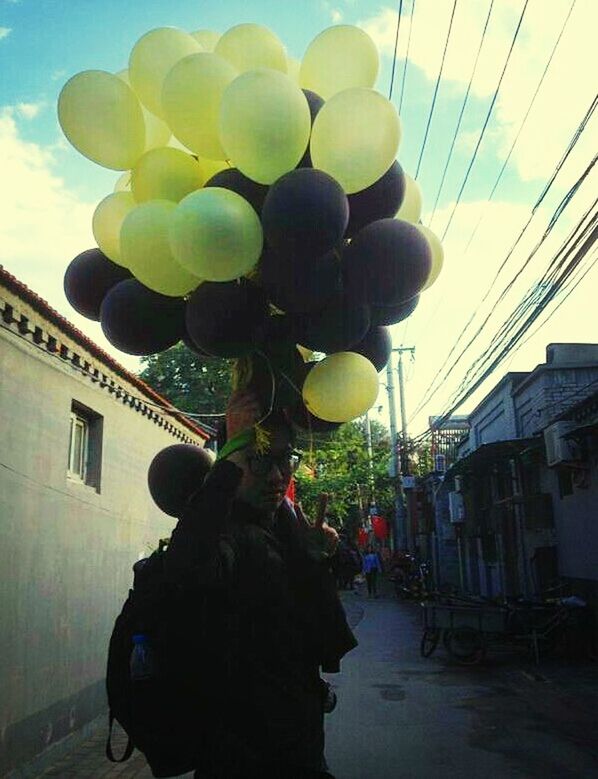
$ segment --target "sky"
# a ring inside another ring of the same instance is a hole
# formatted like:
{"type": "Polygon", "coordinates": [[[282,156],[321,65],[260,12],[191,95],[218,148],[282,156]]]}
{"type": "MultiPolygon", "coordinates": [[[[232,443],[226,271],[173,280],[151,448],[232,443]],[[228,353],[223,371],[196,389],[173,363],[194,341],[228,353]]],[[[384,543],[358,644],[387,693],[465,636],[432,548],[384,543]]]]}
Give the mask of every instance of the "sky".
{"type": "MultiPolygon", "coordinates": [[[[497,271],[532,214],[532,209],[598,90],[595,31],[598,20],[598,3],[590,0],[495,0],[459,132],[454,135],[492,0],[414,0],[403,0],[392,100],[399,111],[404,133],[397,157],[405,170],[414,177],[420,160],[418,180],[424,196],[423,222],[444,238],[445,264],[437,283],[423,294],[416,312],[405,322],[392,328],[393,344],[415,346],[415,359],[406,361],[406,404],[411,434],[425,430],[428,416],[443,412],[470,365],[493,341],[497,328],[535,283],[596,196],[598,173],[592,170],[503,301],[496,304],[499,293],[527,259],[563,198],[595,155],[598,120],[593,116],[497,279],[497,271]],[[488,324],[435,394],[423,404],[428,388],[470,318],[479,323],[490,313],[488,324]],[[460,200],[455,205],[489,110],[524,6],[523,21],[460,200]],[[422,146],[453,8],[454,18],[423,157],[422,146]],[[538,86],[560,32],[562,36],[536,97],[538,86]],[[454,136],[454,147],[442,189],[440,184],[454,136]],[[508,162],[491,200],[490,195],[507,157],[508,162]]],[[[56,117],[56,102],[62,86],[74,73],[91,68],[116,72],[126,67],[131,48],[143,33],[161,25],[221,32],[244,21],[264,24],[277,34],[293,57],[300,59],[312,38],[332,24],[357,24],[369,33],[378,47],[382,61],[376,89],[389,96],[399,3],[367,0],[309,0],[286,3],[249,0],[220,2],[146,0],[142,3],[86,0],[0,0],[0,263],[130,369],[137,370],[139,361],[116,350],[105,341],[99,325],[76,315],[64,297],[61,278],[72,257],[94,245],[90,222],[97,203],[112,191],[119,174],[96,165],[79,155],[62,136],[56,117]]],[[[499,367],[457,413],[468,413],[508,370],[531,370],[544,360],[548,342],[598,342],[598,321],[594,292],[598,283],[598,263],[592,266],[593,250],[579,270],[588,274],[545,324],[499,367]]],[[[388,422],[383,373],[374,416],[388,422]]],[[[541,324],[562,300],[561,294],[538,320],[541,324]]]]}

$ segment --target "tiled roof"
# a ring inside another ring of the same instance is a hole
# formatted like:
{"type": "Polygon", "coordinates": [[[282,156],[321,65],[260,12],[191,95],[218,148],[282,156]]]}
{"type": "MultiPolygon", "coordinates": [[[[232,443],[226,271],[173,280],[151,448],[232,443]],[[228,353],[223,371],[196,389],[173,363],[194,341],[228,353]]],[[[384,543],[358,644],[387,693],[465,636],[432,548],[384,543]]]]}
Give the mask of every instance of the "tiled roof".
{"type": "MultiPolygon", "coordinates": [[[[150,400],[154,403],[167,408],[173,408],[171,403],[133,373],[129,371],[110,355],[102,349],[53,308],[43,299],[0,265],[0,284],[13,293],[39,313],[46,320],[58,327],[64,334],[83,347],[113,371],[134,386],[150,400]]],[[[195,434],[207,440],[211,435],[208,431],[181,413],[171,410],[170,415],[195,434]]]]}

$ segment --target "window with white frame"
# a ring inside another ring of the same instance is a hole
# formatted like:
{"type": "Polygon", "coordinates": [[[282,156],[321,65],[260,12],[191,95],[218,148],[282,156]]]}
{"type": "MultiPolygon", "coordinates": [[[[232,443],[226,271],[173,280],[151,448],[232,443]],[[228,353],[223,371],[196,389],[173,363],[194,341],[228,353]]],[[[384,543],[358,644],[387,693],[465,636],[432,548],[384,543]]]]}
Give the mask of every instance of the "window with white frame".
{"type": "Polygon", "coordinates": [[[75,411],[71,411],[70,418],[70,436],[68,462],[68,470],[69,476],[79,479],[84,482],[86,482],[88,457],[89,433],[89,425],[87,420],[75,411]]]}
{"type": "Polygon", "coordinates": [[[100,492],[102,445],[103,417],[87,407],[73,400],[71,407],[67,473],[69,479],[85,484],[100,492]]]}

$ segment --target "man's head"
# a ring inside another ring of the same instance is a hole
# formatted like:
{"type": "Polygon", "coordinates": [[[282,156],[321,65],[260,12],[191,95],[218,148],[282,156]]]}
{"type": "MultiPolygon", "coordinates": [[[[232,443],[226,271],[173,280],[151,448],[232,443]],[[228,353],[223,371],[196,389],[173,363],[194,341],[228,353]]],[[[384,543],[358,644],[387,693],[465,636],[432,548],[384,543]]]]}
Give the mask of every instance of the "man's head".
{"type": "MultiPolygon", "coordinates": [[[[273,412],[259,425],[267,433],[267,445],[262,449],[257,447],[254,442],[235,452],[227,458],[243,470],[242,480],[237,493],[238,497],[254,507],[268,517],[272,517],[283,501],[292,475],[300,459],[294,449],[294,435],[293,430],[282,412],[273,412]]],[[[238,414],[247,400],[241,397],[240,403],[236,398],[233,402],[233,412],[238,414]]],[[[243,419],[234,431],[247,429],[247,422],[243,419]]],[[[227,413],[229,421],[232,415],[227,413]]]]}

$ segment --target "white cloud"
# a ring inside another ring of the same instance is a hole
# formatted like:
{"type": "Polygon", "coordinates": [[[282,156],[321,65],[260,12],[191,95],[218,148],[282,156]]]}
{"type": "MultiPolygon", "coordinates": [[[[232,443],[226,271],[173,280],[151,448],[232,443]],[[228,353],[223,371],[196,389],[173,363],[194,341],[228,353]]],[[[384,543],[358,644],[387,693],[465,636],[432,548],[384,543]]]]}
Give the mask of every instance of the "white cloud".
{"type": "MultiPolygon", "coordinates": [[[[596,92],[594,31],[598,20],[598,5],[592,0],[577,0],[561,41],[512,157],[513,163],[524,180],[548,177],[596,92]]],[[[525,115],[571,5],[570,0],[553,0],[549,2],[529,3],[517,41],[501,86],[494,113],[500,132],[484,142],[494,143],[499,157],[506,155],[525,115]]],[[[464,89],[469,82],[489,4],[473,0],[464,0],[457,7],[443,71],[440,99],[447,98],[446,88],[452,83],[464,89]]],[[[503,0],[495,3],[472,88],[472,95],[490,102],[508,53],[522,8],[521,1],[503,0]]],[[[413,20],[410,51],[410,64],[420,68],[433,83],[437,78],[453,4],[452,0],[418,0],[413,20]]],[[[397,16],[395,8],[384,7],[374,16],[359,23],[372,37],[384,55],[393,56],[397,16]]],[[[398,57],[405,58],[410,17],[406,15],[401,21],[398,57]]],[[[589,140],[584,150],[587,158],[591,153],[589,140]]]]}
{"type": "Polygon", "coordinates": [[[56,173],[56,162],[53,150],[24,140],[19,133],[18,110],[13,107],[0,108],[0,152],[3,174],[0,178],[0,262],[5,268],[37,293],[99,345],[125,365],[135,368],[139,361],[122,354],[109,345],[102,333],[99,325],[76,314],[65,299],[62,284],[64,272],[71,259],[82,251],[95,245],[91,229],[91,222],[95,204],[81,201],[56,173]]]}
{"type": "Polygon", "coordinates": [[[341,22],[344,15],[342,10],[338,7],[333,6],[333,4],[327,0],[321,0],[321,8],[324,13],[330,18],[333,24],[337,24],[341,22]]]}
{"type": "Polygon", "coordinates": [[[12,28],[2,27],[0,27],[0,40],[4,39],[5,38],[12,32],[12,28]]]}
{"type": "Polygon", "coordinates": [[[21,102],[16,105],[15,108],[19,115],[26,119],[32,119],[36,117],[39,113],[44,104],[40,103],[29,103],[21,102]]]}

